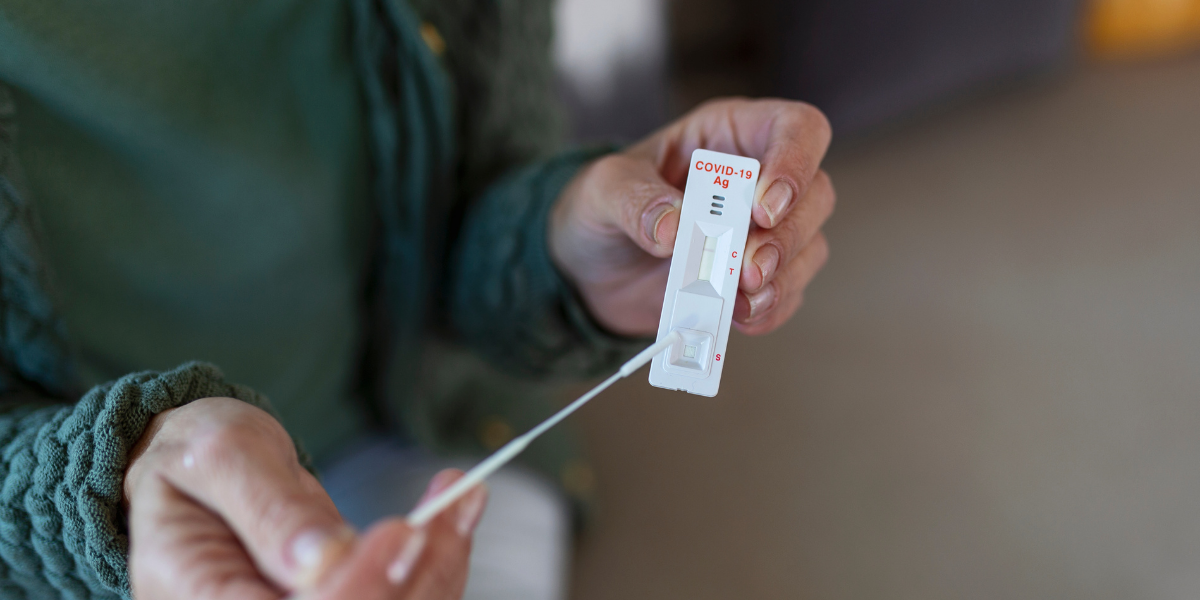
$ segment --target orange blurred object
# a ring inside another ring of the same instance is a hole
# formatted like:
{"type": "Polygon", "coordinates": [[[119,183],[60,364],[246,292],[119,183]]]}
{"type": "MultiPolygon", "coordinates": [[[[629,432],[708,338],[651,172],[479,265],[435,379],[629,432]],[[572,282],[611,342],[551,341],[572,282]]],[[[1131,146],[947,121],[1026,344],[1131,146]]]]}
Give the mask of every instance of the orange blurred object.
{"type": "Polygon", "coordinates": [[[1096,55],[1107,58],[1135,58],[1164,55],[1200,46],[1200,0],[1092,0],[1087,15],[1086,31],[1090,49],[1096,55]]]}

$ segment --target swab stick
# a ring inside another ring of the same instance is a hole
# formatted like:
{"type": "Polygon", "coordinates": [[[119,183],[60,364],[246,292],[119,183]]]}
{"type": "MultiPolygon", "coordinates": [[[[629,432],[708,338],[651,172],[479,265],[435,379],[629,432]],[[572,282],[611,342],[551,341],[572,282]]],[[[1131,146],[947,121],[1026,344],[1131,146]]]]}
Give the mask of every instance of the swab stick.
{"type": "Polygon", "coordinates": [[[650,361],[654,357],[682,339],[678,332],[672,332],[668,336],[644,350],[624,364],[616,373],[528,432],[512,440],[473,468],[443,491],[414,509],[407,517],[408,523],[415,528],[420,528],[486,478],[516,457],[535,439],[566,418],[618,380],[628,376],[650,361]]]}

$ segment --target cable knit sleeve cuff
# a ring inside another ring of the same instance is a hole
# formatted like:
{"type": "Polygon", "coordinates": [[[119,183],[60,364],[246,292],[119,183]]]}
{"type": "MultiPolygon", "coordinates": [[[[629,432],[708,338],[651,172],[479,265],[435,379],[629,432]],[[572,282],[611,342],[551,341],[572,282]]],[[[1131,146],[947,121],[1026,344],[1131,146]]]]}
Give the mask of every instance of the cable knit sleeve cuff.
{"type": "Polygon", "coordinates": [[[206,397],[233,397],[270,411],[266,398],[246,387],[227,383],[219,369],[204,363],[188,363],[170,371],[136,373],[91,389],[74,406],[56,406],[34,410],[20,409],[0,418],[0,598],[68,597],[73,598],[103,598],[130,597],[127,562],[128,540],[122,502],[122,485],[129,452],[155,414],[206,397]]]}

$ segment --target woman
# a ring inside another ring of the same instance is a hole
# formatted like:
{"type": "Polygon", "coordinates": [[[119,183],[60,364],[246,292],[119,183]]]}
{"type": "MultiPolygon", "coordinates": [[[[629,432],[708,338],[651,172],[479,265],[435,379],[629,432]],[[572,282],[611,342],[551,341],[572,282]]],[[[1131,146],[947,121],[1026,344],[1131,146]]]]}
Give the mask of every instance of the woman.
{"type": "MultiPolygon", "coordinates": [[[[410,506],[390,496],[349,518],[354,501],[393,493],[396,465],[437,464],[411,447],[455,440],[498,413],[529,411],[518,405],[441,404],[425,388],[430,347],[463,346],[510,374],[539,377],[591,375],[613,367],[655,332],[690,151],[698,147],[753,156],[763,163],[735,315],[738,328],[751,335],[771,331],[791,316],[828,250],[820,229],[833,208],[833,188],[818,168],[830,136],[824,117],[808,105],[776,100],[711,102],[624,151],[576,150],[555,153],[548,59],[550,8],[547,0],[292,0],[172,3],[120,0],[101,9],[80,0],[0,0],[0,309],[3,337],[0,430],[0,593],[3,597],[156,598],[458,598],[464,591],[472,537],[486,501],[483,489],[469,495],[421,532],[392,517],[410,506]],[[329,488],[321,487],[296,441],[330,469],[329,488]]],[[[513,511],[556,497],[514,474],[513,511]]],[[[458,475],[446,470],[429,485],[436,491],[458,475]]]]}

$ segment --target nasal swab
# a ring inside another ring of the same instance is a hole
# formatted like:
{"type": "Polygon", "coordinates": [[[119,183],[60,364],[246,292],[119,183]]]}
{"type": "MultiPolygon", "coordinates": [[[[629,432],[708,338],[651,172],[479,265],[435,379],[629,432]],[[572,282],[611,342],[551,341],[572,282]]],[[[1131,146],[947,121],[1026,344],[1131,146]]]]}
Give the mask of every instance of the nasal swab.
{"type": "Polygon", "coordinates": [[[439,494],[415,508],[407,517],[408,523],[415,528],[423,527],[438,514],[468,492],[476,485],[520,454],[532,441],[567,417],[618,380],[633,373],[663,351],[682,339],[678,332],[671,332],[667,337],[645,349],[626,363],[614,374],[560,411],[526,433],[514,439],[477,465],[439,494]]]}

